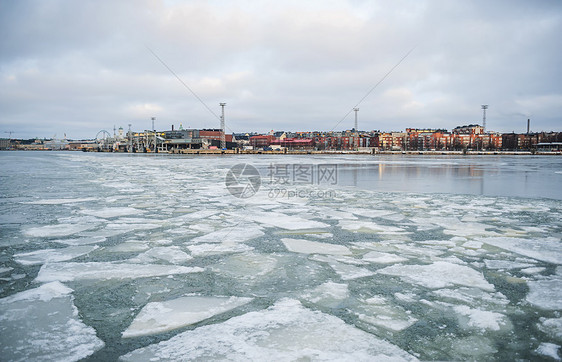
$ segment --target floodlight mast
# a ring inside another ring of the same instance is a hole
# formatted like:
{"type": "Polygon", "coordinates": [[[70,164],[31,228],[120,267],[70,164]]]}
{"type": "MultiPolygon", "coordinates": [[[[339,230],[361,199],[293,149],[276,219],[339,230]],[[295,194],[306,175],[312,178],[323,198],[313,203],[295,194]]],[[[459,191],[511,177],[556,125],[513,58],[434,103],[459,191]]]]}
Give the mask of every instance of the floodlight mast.
{"type": "Polygon", "coordinates": [[[221,149],[226,149],[226,144],[225,127],[225,123],[224,108],[226,104],[227,103],[220,103],[221,109],[222,107],[221,120],[221,149]]]}

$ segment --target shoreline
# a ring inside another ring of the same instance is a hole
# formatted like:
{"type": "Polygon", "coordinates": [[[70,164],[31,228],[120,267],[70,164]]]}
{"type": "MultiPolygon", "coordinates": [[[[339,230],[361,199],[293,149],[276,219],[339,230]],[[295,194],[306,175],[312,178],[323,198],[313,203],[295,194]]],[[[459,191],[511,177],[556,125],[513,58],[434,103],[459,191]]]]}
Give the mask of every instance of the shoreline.
{"type": "MultiPolygon", "coordinates": [[[[237,149],[233,150],[199,149],[184,149],[182,150],[162,151],[161,154],[198,155],[234,155],[238,154],[251,155],[326,155],[420,155],[445,156],[454,155],[477,156],[484,156],[488,155],[495,156],[558,156],[562,155],[562,151],[547,151],[543,152],[539,151],[452,151],[389,151],[364,150],[354,151],[350,150],[332,151],[302,150],[284,150],[278,151],[272,150],[268,151],[260,150],[241,150],[237,149]]],[[[79,152],[83,150],[55,150],[43,149],[27,150],[0,150],[1,151],[32,151],[55,152],[79,152]]],[[[129,153],[127,152],[114,152],[106,150],[100,151],[92,151],[84,151],[82,152],[105,153],[129,153]]],[[[153,154],[153,152],[135,152],[134,154],[153,154]]]]}

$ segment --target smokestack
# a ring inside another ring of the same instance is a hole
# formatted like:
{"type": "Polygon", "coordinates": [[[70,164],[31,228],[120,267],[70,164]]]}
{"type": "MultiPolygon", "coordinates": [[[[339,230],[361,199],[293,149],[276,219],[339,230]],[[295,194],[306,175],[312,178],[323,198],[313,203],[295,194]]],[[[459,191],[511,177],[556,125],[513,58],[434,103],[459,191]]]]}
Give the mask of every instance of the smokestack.
{"type": "Polygon", "coordinates": [[[174,125],[172,124],[171,130],[174,131],[174,125]]]}
{"type": "Polygon", "coordinates": [[[527,134],[531,133],[530,132],[530,119],[528,119],[527,122],[527,134]]]}

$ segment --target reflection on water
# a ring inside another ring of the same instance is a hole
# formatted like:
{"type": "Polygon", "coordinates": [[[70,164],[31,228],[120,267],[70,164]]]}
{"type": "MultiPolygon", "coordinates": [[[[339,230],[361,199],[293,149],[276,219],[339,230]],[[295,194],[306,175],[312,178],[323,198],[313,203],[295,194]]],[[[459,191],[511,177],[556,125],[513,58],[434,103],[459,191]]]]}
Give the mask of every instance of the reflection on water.
{"type": "Polygon", "coordinates": [[[393,155],[364,159],[360,162],[349,162],[338,164],[339,183],[344,186],[353,186],[371,190],[434,193],[468,194],[494,196],[516,196],[534,198],[545,198],[562,199],[562,160],[557,157],[546,156],[542,157],[500,156],[465,157],[455,158],[445,157],[397,156],[393,155]]]}

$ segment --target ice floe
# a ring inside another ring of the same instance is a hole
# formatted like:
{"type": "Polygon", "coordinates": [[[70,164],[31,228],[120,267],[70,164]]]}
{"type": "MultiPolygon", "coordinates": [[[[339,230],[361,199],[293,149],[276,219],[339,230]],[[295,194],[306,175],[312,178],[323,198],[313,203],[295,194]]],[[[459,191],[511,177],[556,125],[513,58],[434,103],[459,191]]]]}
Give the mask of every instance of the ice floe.
{"type": "Polygon", "coordinates": [[[537,326],[541,331],[547,334],[551,337],[556,339],[562,342],[562,318],[541,318],[537,326]]]}
{"type": "Polygon", "coordinates": [[[452,308],[453,310],[460,315],[459,320],[460,325],[468,328],[472,328],[484,331],[484,330],[499,331],[502,327],[510,324],[506,316],[500,313],[489,311],[471,308],[465,305],[457,305],[452,308]]]}
{"type": "Polygon", "coordinates": [[[391,234],[402,233],[406,232],[402,229],[394,226],[390,226],[382,225],[368,221],[344,220],[340,220],[339,225],[342,229],[350,231],[364,232],[381,233],[391,234]]]}
{"type": "Polygon", "coordinates": [[[360,320],[376,327],[395,332],[401,331],[413,325],[418,319],[413,316],[410,311],[408,311],[401,307],[390,303],[387,298],[380,296],[375,296],[362,301],[362,302],[354,311],[360,320]]]}
{"type": "Polygon", "coordinates": [[[90,237],[86,237],[67,239],[60,239],[52,240],[53,242],[57,242],[57,243],[75,246],[83,245],[96,244],[100,244],[106,241],[108,239],[104,236],[92,236],[90,237]]]}
{"type": "Polygon", "coordinates": [[[254,248],[245,244],[243,244],[232,242],[224,242],[220,243],[203,243],[192,245],[185,246],[190,250],[192,256],[204,256],[224,254],[245,252],[253,250],[254,248]]]}
{"type": "Polygon", "coordinates": [[[232,297],[187,296],[175,299],[159,302],[152,302],[143,307],[131,324],[121,335],[125,338],[134,337],[160,333],[176,329],[202,321],[216,315],[221,314],[245,304],[249,303],[254,298],[232,297]]]}
{"type": "Polygon", "coordinates": [[[83,214],[101,218],[112,218],[131,215],[137,215],[144,214],[145,211],[130,207],[110,207],[97,210],[81,210],[80,212],[83,214]]]}
{"type": "Polygon", "coordinates": [[[366,261],[378,264],[391,264],[403,262],[409,259],[395,254],[393,254],[375,251],[372,251],[365,254],[362,259],[366,261]]]}
{"type": "Polygon", "coordinates": [[[56,224],[54,225],[49,225],[31,228],[24,231],[24,234],[29,236],[36,237],[60,237],[67,236],[79,233],[84,231],[94,229],[99,225],[93,224],[56,224]]]}
{"type": "Polygon", "coordinates": [[[235,226],[237,227],[226,228],[209,233],[192,239],[191,241],[195,243],[212,243],[229,242],[233,243],[244,242],[264,235],[263,231],[255,226],[235,226]]]}
{"type": "Polygon", "coordinates": [[[351,251],[345,246],[341,245],[312,241],[301,239],[297,239],[283,238],[281,240],[285,246],[289,251],[294,252],[308,254],[319,254],[342,255],[350,255],[351,251]]]}
{"type": "Polygon", "coordinates": [[[496,237],[492,238],[483,238],[478,240],[490,245],[538,260],[550,263],[561,265],[562,263],[562,242],[558,238],[527,239],[506,237],[505,237],[496,237]]]}
{"type": "Polygon", "coordinates": [[[254,279],[262,277],[270,273],[275,270],[279,263],[277,258],[271,255],[254,253],[255,252],[244,252],[246,253],[233,255],[226,258],[219,263],[213,266],[212,270],[218,273],[223,274],[239,279],[254,279]]]}
{"type": "Polygon", "coordinates": [[[562,274],[557,274],[552,276],[541,279],[528,282],[529,291],[526,298],[527,302],[531,303],[539,308],[547,310],[562,310],[562,274]]]}
{"type": "Polygon", "coordinates": [[[302,298],[313,303],[318,304],[325,307],[334,308],[341,304],[342,302],[350,296],[349,290],[347,284],[337,283],[329,281],[320,285],[313,289],[302,294],[302,298]]]}
{"type": "Polygon", "coordinates": [[[184,263],[194,258],[182,250],[179,246],[170,246],[168,247],[155,247],[148,250],[134,258],[129,260],[130,262],[139,263],[150,263],[158,261],[165,261],[172,264],[179,264],[184,263]]]}
{"type": "Polygon", "coordinates": [[[376,271],[379,274],[391,275],[400,277],[404,281],[426,287],[432,289],[444,288],[456,285],[475,287],[488,291],[494,291],[494,286],[486,281],[482,273],[475,270],[467,266],[442,261],[438,261],[428,265],[394,265],[376,271]]]}
{"type": "Polygon", "coordinates": [[[96,351],[104,347],[104,342],[97,337],[94,329],[86,325],[79,319],[78,311],[73,302],[72,290],[58,282],[53,282],[0,299],[0,349],[1,359],[8,361],[53,360],[62,361],[75,361],[88,357],[96,351]]]}
{"type": "Polygon", "coordinates": [[[69,281],[89,279],[98,279],[102,280],[111,279],[129,279],[192,273],[201,272],[205,269],[198,267],[172,266],[168,265],[148,264],[119,263],[107,262],[87,262],[81,263],[68,262],[64,263],[52,263],[43,265],[40,270],[35,281],[41,282],[60,281],[69,281]]]}
{"type": "Polygon", "coordinates": [[[272,227],[278,227],[283,229],[292,230],[312,229],[325,228],[329,226],[329,225],[319,221],[305,219],[301,217],[274,212],[263,212],[259,214],[250,214],[245,216],[246,220],[251,220],[272,227]]]}
{"type": "Polygon", "coordinates": [[[339,318],[303,307],[298,301],[286,299],[278,302],[273,306],[265,310],[247,313],[218,324],[200,327],[194,330],[184,332],[166,341],[135,350],[122,357],[126,361],[161,359],[172,360],[182,360],[188,355],[190,359],[213,360],[227,358],[233,360],[268,360],[283,361],[306,360],[343,360],[362,361],[385,360],[416,360],[416,358],[398,347],[345,323],[339,318]]]}
{"type": "Polygon", "coordinates": [[[548,357],[556,361],[560,361],[561,359],[558,352],[559,352],[560,346],[552,343],[543,342],[536,348],[535,353],[542,356],[548,357]]]}
{"type": "Polygon", "coordinates": [[[488,259],[484,261],[486,268],[491,269],[508,269],[506,270],[514,269],[518,269],[530,267],[534,266],[534,264],[530,264],[521,262],[506,260],[490,260],[488,259]]]}
{"type": "Polygon", "coordinates": [[[47,262],[58,262],[70,260],[89,253],[99,247],[86,245],[84,246],[71,246],[66,248],[56,249],[44,249],[31,252],[15,254],[14,257],[17,262],[23,265],[32,265],[43,264],[47,262]]]}
{"type": "Polygon", "coordinates": [[[310,256],[310,260],[323,262],[328,264],[341,278],[343,280],[349,280],[371,276],[376,273],[365,268],[358,267],[353,265],[346,264],[341,262],[336,258],[332,256],[319,255],[315,255],[311,257],[310,256]]]}

